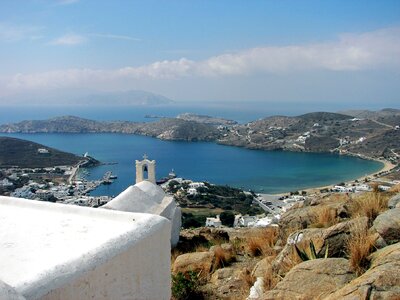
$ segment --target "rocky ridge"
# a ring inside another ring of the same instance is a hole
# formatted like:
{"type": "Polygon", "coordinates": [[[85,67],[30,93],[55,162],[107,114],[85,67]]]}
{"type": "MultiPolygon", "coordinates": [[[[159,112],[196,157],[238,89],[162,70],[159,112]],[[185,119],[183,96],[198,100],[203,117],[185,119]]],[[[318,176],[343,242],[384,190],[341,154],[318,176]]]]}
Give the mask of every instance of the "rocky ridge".
{"type": "Polygon", "coordinates": [[[186,296],[200,295],[206,299],[390,299],[398,299],[400,295],[400,264],[400,234],[398,218],[392,218],[399,214],[396,207],[390,209],[400,196],[392,192],[375,192],[362,194],[352,198],[336,194],[306,202],[289,210],[279,222],[279,227],[255,228],[201,228],[182,231],[180,243],[173,253],[172,276],[189,272],[198,274],[193,285],[194,290],[188,290],[186,296]],[[308,259],[301,258],[296,252],[296,248],[306,253],[308,259]],[[295,226],[295,218],[304,219],[295,226]],[[366,209],[358,210],[360,202],[366,209]],[[314,250],[316,257],[311,256],[314,250]],[[323,214],[328,210],[331,214],[323,214]],[[334,201],[340,204],[333,205],[334,201]]]}

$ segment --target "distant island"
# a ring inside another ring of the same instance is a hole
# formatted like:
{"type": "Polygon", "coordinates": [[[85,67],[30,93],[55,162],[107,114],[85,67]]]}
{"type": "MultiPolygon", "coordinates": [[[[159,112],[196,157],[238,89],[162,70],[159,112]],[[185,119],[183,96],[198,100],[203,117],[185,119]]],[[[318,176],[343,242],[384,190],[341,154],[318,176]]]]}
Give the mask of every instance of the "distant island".
{"type": "MultiPolygon", "coordinates": [[[[126,90],[128,91],[107,92],[89,93],[82,96],[66,90],[65,95],[61,96],[58,94],[49,93],[45,95],[39,94],[34,94],[30,95],[31,102],[37,105],[47,105],[52,102],[53,97],[57,97],[57,101],[58,105],[89,106],[135,106],[167,106],[176,102],[165,96],[147,91],[139,90],[126,90]]],[[[25,105],[25,98],[16,95],[14,96],[0,97],[0,100],[4,101],[4,103],[12,103],[16,105],[25,105]]]]}
{"type": "Polygon", "coordinates": [[[165,140],[204,141],[210,141],[222,144],[264,150],[278,150],[302,152],[329,152],[352,155],[368,158],[383,158],[394,163],[398,162],[400,151],[400,109],[384,109],[379,111],[344,111],[340,113],[322,112],[314,112],[294,117],[282,116],[275,116],[269,117],[244,124],[238,124],[234,121],[226,119],[188,113],[179,115],[175,118],[164,118],[151,122],[111,121],[112,122],[90,120],[72,116],[66,116],[43,120],[24,121],[17,123],[0,125],[0,133],[124,133],[150,136],[165,140]]]}
{"type": "Polygon", "coordinates": [[[82,157],[69,153],[65,152],[36,143],[30,141],[8,137],[0,137],[0,167],[3,168],[16,166],[20,168],[41,168],[59,166],[71,166],[80,163],[95,164],[99,162],[89,157],[82,157]]]}

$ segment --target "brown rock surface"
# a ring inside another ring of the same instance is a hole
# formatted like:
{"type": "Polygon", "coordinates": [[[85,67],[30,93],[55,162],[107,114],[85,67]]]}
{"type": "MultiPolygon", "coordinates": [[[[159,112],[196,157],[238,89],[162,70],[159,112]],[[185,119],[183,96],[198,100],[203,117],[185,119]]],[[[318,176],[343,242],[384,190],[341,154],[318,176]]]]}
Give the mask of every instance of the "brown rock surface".
{"type": "Polygon", "coordinates": [[[209,273],[213,264],[214,256],[214,252],[195,252],[183,254],[178,256],[175,261],[172,269],[174,274],[180,272],[184,273],[190,271],[200,272],[204,275],[209,273]]]}
{"type": "Polygon", "coordinates": [[[340,289],[328,296],[325,300],[332,300],[343,299],[347,300],[354,299],[381,299],[385,300],[394,299],[400,299],[400,243],[398,243],[379,250],[371,255],[371,265],[369,270],[365,273],[340,289]]]}
{"type": "Polygon", "coordinates": [[[342,218],[348,217],[347,199],[344,196],[340,197],[332,196],[329,198],[315,198],[309,199],[305,201],[302,207],[293,208],[284,213],[279,221],[279,225],[284,228],[296,227],[305,228],[314,223],[315,219],[315,214],[317,214],[319,209],[326,207],[332,209],[337,217],[342,218]]]}
{"type": "Polygon", "coordinates": [[[332,292],[342,287],[353,279],[355,276],[350,270],[348,260],[341,258],[328,258],[326,259],[319,259],[307,261],[295,266],[275,288],[265,293],[263,299],[267,300],[292,299],[320,299],[332,292]]]}
{"type": "Polygon", "coordinates": [[[400,193],[390,198],[388,202],[388,208],[391,209],[395,208],[399,203],[400,205],[400,193]]]}
{"type": "Polygon", "coordinates": [[[374,220],[373,225],[373,229],[384,239],[387,244],[391,244],[395,243],[400,242],[400,208],[395,208],[386,211],[381,214],[374,220]]]}
{"type": "Polygon", "coordinates": [[[328,257],[341,257],[345,255],[345,247],[349,236],[354,229],[361,227],[366,228],[368,220],[366,217],[362,217],[354,219],[337,224],[325,229],[311,228],[298,231],[290,235],[286,245],[273,262],[273,268],[281,274],[285,274],[288,270],[287,264],[290,265],[292,258],[293,245],[297,245],[298,248],[303,249],[308,249],[309,247],[310,241],[312,241],[315,247],[317,253],[320,257],[324,256],[327,246],[328,248],[328,257]]]}
{"type": "Polygon", "coordinates": [[[267,274],[265,273],[271,273],[272,271],[272,261],[273,261],[275,257],[273,256],[268,256],[259,261],[253,269],[252,273],[251,275],[256,278],[259,277],[263,277],[267,274]]]}

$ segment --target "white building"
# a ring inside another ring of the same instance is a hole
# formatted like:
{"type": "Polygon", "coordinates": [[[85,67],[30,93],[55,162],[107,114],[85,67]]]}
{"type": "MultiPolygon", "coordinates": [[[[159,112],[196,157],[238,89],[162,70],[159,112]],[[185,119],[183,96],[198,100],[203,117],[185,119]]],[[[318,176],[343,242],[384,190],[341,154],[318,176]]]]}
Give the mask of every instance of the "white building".
{"type": "Polygon", "coordinates": [[[220,215],[218,215],[214,218],[211,217],[207,218],[206,217],[206,222],[205,226],[208,227],[218,227],[222,226],[221,220],[220,219],[220,215]]]}
{"type": "Polygon", "coordinates": [[[14,185],[14,184],[6,178],[2,179],[4,180],[0,180],[0,187],[6,187],[4,188],[11,187],[14,185]]]}
{"type": "Polygon", "coordinates": [[[0,196],[0,218],[2,222],[0,229],[0,299],[7,300],[39,299],[44,300],[61,299],[65,300],[148,299],[171,299],[170,262],[170,237],[171,223],[165,218],[155,215],[90,208],[0,196]]]}
{"type": "Polygon", "coordinates": [[[332,190],[335,192],[346,193],[353,192],[357,189],[354,187],[338,186],[334,186],[332,190]]]}
{"type": "Polygon", "coordinates": [[[355,186],[355,191],[368,191],[372,190],[370,186],[366,184],[360,184],[355,186]]]}
{"type": "Polygon", "coordinates": [[[22,187],[17,189],[13,192],[11,194],[12,197],[23,198],[29,199],[33,199],[35,198],[35,194],[31,192],[31,190],[29,186],[24,186],[22,187]]]}
{"type": "Polygon", "coordinates": [[[189,188],[194,188],[196,189],[200,187],[204,187],[206,185],[202,182],[193,182],[189,184],[189,188]]]}
{"type": "Polygon", "coordinates": [[[39,154],[49,154],[49,150],[48,150],[44,148],[40,148],[37,150],[39,154]]]}
{"type": "Polygon", "coordinates": [[[176,203],[173,197],[165,194],[162,188],[155,184],[155,161],[149,161],[146,155],[142,161],[136,161],[136,184],[129,186],[126,190],[103,206],[101,208],[130,212],[136,212],[147,213],[161,216],[166,218],[172,223],[171,238],[171,243],[174,247],[178,243],[181,224],[181,208],[176,203]],[[149,172],[149,177],[145,177],[145,172],[149,172]]]}
{"type": "Polygon", "coordinates": [[[35,193],[37,198],[38,198],[44,201],[48,201],[52,196],[52,193],[50,191],[41,189],[37,189],[35,193]]]}
{"type": "Polygon", "coordinates": [[[197,195],[197,189],[195,188],[189,188],[187,191],[188,194],[191,195],[197,195]]]}
{"type": "Polygon", "coordinates": [[[235,215],[234,227],[251,227],[255,225],[258,218],[255,216],[248,216],[237,215],[236,217],[235,215]]]}

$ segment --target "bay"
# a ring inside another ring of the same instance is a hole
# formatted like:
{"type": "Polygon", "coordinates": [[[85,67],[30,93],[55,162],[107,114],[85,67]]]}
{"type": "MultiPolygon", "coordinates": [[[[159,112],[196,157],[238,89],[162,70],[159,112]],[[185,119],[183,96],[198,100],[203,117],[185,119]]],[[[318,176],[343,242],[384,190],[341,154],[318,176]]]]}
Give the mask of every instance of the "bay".
{"type": "Polygon", "coordinates": [[[179,177],[200,181],[207,181],[212,183],[233,186],[265,193],[279,193],[332,184],[354,179],[379,170],[383,166],[379,162],[332,154],[300,153],[277,151],[263,151],[227,146],[206,142],[194,142],[164,141],[149,137],[124,134],[7,134],[6,135],[36,142],[65,151],[81,155],[86,152],[102,162],[115,162],[115,165],[102,165],[90,169],[89,179],[100,179],[106,171],[111,171],[119,177],[113,184],[99,187],[91,195],[103,195],[116,196],[135,181],[135,170],[134,163],[136,159],[140,160],[145,153],[152,159],[157,160],[156,173],[157,178],[165,177],[173,168],[179,177]]]}

